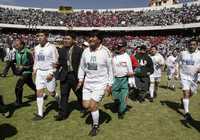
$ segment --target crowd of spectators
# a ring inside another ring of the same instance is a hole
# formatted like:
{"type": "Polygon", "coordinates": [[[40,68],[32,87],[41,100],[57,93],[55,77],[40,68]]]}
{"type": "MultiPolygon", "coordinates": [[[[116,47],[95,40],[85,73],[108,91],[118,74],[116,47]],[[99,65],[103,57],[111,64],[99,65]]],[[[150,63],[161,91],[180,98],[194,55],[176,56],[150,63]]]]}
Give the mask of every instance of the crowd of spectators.
{"type": "MultiPolygon", "coordinates": [[[[180,35],[170,35],[164,36],[160,35],[156,36],[149,36],[142,35],[144,36],[133,35],[129,35],[114,37],[110,35],[110,36],[105,37],[103,40],[103,44],[109,48],[110,50],[114,50],[117,46],[117,42],[122,39],[126,40],[128,45],[126,50],[130,53],[138,46],[142,45],[140,44],[144,44],[148,47],[149,47],[153,45],[157,46],[160,52],[165,56],[169,55],[169,54],[172,50],[176,48],[181,49],[185,49],[187,46],[187,41],[192,37],[188,37],[180,35]]],[[[34,48],[35,45],[36,47],[37,42],[36,35],[32,34],[12,33],[4,33],[0,34],[0,48],[4,48],[13,45],[13,41],[18,37],[22,38],[28,48],[34,48]]],[[[49,34],[49,41],[54,44],[58,46],[62,44],[62,40],[63,36],[62,35],[54,34],[49,34]]],[[[87,41],[87,36],[77,36],[76,40],[78,45],[79,45],[80,47],[83,42],[87,41]]]]}
{"type": "Polygon", "coordinates": [[[199,22],[200,10],[200,4],[188,5],[186,4],[179,8],[170,7],[172,8],[165,7],[159,10],[149,10],[133,11],[135,10],[113,11],[109,10],[105,11],[91,10],[93,11],[75,11],[69,14],[53,11],[46,11],[43,9],[16,9],[10,8],[0,7],[0,23],[11,24],[16,24],[30,26],[58,26],[81,27],[123,27],[146,26],[164,26],[176,24],[180,24],[195,23],[199,22]]]}

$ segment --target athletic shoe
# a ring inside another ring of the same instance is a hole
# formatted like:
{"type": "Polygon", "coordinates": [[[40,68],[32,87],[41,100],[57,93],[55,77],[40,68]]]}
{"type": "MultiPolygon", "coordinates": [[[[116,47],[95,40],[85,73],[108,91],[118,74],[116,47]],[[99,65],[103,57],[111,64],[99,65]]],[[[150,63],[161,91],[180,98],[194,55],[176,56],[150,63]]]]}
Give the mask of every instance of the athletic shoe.
{"type": "Polygon", "coordinates": [[[190,121],[193,120],[193,119],[190,113],[186,113],[184,116],[184,117],[186,121],[190,121]]]}
{"type": "Polygon", "coordinates": [[[43,119],[44,117],[37,114],[33,114],[36,116],[31,120],[35,121],[39,121],[43,119]]]}
{"type": "Polygon", "coordinates": [[[91,131],[89,132],[89,136],[96,136],[99,131],[99,125],[95,125],[97,124],[93,125],[91,131]]]}

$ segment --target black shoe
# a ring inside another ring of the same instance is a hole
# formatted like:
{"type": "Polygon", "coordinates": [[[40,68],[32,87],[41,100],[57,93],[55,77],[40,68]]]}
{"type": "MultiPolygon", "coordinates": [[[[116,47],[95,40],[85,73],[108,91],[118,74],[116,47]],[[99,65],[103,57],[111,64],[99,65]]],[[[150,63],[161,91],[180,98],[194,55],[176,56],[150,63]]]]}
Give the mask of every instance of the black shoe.
{"type": "Polygon", "coordinates": [[[146,100],[145,99],[140,97],[139,99],[138,99],[140,103],[142,103],[146,100]]]}
{"type": "Polygon", "coordinates": [[[22,103],[16,102],[15,101],[14,105],[17,109],[18,108],[22,106],[22,103]]]}
{"type": "Polygon", "coordinates": [[[99,125],[93,125],[91,131],[89,132],[89,136],[96,136],[99,131],[99,125]]]}
{"type": "Polygon", "coordinates": [[[55,116],[54,115],[55,121],[61,121],[67,119],[67,116],[62,115],[59,114],[55,116]]]}
{"type": "Polygon", "coordinates": [[[149,102],[153,102],[153,98],[150,97],[149,100],[149,102]]]}
{"type": "Polygon", "coordinates": [[[186,121],[190,121],[193,120],[193,119],[190,113],[186,113],[184,116],[184,117],[186,121]]]}
{"type": "Polygon", "coordinates": [[[33,114],[36,116],[31,120],[35,121],[39,121],[43,119],[44,117],[37,114],[33,114]]]}
{"type": "Polygon", "coordinates": [[[124,119],[124,114],[126,113],[118,113],[118,119],[124,119]]]}

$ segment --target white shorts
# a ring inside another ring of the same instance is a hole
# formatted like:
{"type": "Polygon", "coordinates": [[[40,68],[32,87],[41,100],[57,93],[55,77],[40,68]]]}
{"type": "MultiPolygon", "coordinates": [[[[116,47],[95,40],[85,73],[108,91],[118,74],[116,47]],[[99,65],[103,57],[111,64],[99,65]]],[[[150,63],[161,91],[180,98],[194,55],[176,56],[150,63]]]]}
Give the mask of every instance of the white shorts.
{"type": "Polygon", "coordinates": [[[161,81],[161,77],[156,77],[150,76],[150,80],[151,84],[153,82],[160,82],[161,81]]]}
{"type": "Polygon", "coordinates": [[[54,92],[56,87],[56,83],[55,78],[54,76],[53,79],[51,81],[47,81],[46,79],[49,73],[50,72],[46,71],[37,70],[35,84],[36,82],[36,89],[38,90],[42,89],[47,88],[48,91],[50,92],[54,92]]]}
{"type": "Polygon", "coordinates": [[[192,93],[197,93],[197,87],[198,87],[197,83],[191,80],[181,79],[182,90],[191,90],[192,93]]]}
{"type": "Polygon", "coordinates": [[[88,101],[92,99],[97,102],[101,101],[101,100],[103,97],[105,93],[104,89],[96,90],[92,91],[87,89],[83,89],[83,97],[82,95],[83,101],[88,101]]]}
{"type": "Polygon", "coordinates": [[[169,69],[171,68],[167,69],[167,75],[169,80],[171,80],[175,75],[175,69],[169,69]]]}

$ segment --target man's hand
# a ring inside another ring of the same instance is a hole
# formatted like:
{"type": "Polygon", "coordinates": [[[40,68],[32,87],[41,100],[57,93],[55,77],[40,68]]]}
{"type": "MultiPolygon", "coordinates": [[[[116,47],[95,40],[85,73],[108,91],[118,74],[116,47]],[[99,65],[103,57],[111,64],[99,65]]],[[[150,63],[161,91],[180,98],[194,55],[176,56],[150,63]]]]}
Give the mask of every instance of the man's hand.
{"type": "Polygon", "coordinates": [[[75,91],[79,90],[82,86],[83,85],[83,81],[79,81],[78,83],[75,91]]]}
{"type": "Polygon", "coordinates": [[[53,75],[51,74],[49,74],[46,79],[47,81],[51,81],[53,79],[53,75]]]}
{"type": "Polygon", "coordinates": [[[106,96],[110,96],[112,92],[112,86],[108,85],[107,85],[105,90],[106,96]]]}
{"type": "Polygon", "coordinates": [[[37,71],[38,70],[33,70],[32,75],[33,76],[35,76],[37,71]]]}

